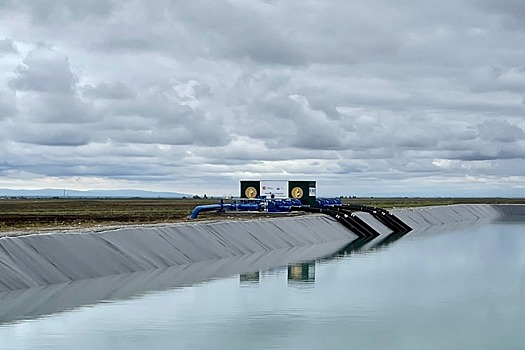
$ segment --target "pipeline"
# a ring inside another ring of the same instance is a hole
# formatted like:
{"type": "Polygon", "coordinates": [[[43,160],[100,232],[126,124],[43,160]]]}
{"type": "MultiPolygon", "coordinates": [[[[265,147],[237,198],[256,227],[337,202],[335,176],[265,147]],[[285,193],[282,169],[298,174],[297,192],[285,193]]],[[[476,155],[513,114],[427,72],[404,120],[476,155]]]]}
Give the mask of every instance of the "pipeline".
{"type": "Polygon", "coordinates": [[[209,211],[223,211],[224,209],[225,204],[221,203],[222,204],[216,204],[204,205],[196,206],[192,211],[190,215],[190,219],[192,220],[196,219],[198,215],[200,212],[209,211]]]}
{"type": "Polygon", "coordinates": [[[292,206],[302,206],[300,200],[296,199],[273,199],[269,200],[261,199],[236,199],[231,203],[224,203],[224,199],[218,204],[213,204],[196,206],[192,211],[189,217],[192,220],[196,219],[200,212],[215,211],[220,212],[233,211],[260,212],[264,211],[270,213],[283,213],[290,212],[292,206]]]}
{"type": "Polygon", "coordinates": [[[354,213],[360,211],[369,213],[382,224],[387,227],[396,235],[403,235],[411,231],[411,228],[394,215],[384,209],[369,206],[359,205],[343,204],[340,198],[318,198],[315,206],[302,205],[299,199],[256,199],[248,200],[240,199],[238,203],[237,199],[226,205],[222,199],[220,204],[203,205],[195,207],[190,215],[190,219],[196,219],[200,212],[209,211],[215,211],[219,212],[232,211],[266,212],[271,213],[284,213],[294,211],[300,211],[312,213],[322,213],[330,216],[362,238],[375,238],[381,234],[354,213]]]}
{"type": "Polygon", "coordinates": [[[340,212],[331,208],[308,207],[308,206],[297,207],[293,206],[295,207],[291,207],[291,211],[302,211],[314,213],[321,213],[326,214],[334,218],[339,222],[352,231],[360,237],[375,237],[379,236],[379,233],[355,215],[346,213],[340,212]]]}
{"type": "MultiPolygon", "coordinates": [[[[392,231],[392,234],[398,234],[403,235],[411,231],[413,229],[387,210],[381,208],[363,205],[343,204],[340,198],[320,198],[316,200],[316,207],[329,208],[332,210],[337,211],[355,218],[361,226],[370,227],[366,223],[352,213],[359,211],[366,212],[370,214],[381,223],[392,231]]],[[[379,234],[374,230],[371,227],[366,234],[367,235],[378,236],[379,234]]]]}
{"type": "Polygon", "coordinates": [[[189,218],[192,220],[197,218],[197,217],[200,212],[211,211],[224,212],[228,210],[245,211],[260,211],[264,209],[264,204],[260,201],[252,201],[246,202],[242,201],[239,203],[235,202],[226,204],[222,199],[219,204],[215,204],[205,205],[196,206],[192,211],[189,218]]]}
{"type": "Polygon", "coordinates": [[[344,210],[357,211],[361,211],[369,213],[375,218],[393,231],[393,233],[400,234],[405,234],[411,231],[413,229],[397,217],[389,212],[388,210],[376,207],[361,205],[344,204],[340,207],[344,210]]]}

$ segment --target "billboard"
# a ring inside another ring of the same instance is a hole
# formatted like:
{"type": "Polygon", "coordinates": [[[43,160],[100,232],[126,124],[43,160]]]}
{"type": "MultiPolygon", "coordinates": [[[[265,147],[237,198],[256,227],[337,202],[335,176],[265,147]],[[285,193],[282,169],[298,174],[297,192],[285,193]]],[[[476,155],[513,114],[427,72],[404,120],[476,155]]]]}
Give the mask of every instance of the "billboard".
{"type": "Polygon", "coordinates": [[[272,194],[274,198],[288,198],[288,180],[260,180],[260,195],[268,198],[272,198],[272,194]]]}
{"type": "Polygon", "coordinates": [[[299,199],[303,205],[316,205],[316,182],[302,180],[298,181],[276,180],[240,180],[240,198],[257,198],[264,197],[269,199],[273,197],[278,199],[287,198],[292,198],[299,199]]]}

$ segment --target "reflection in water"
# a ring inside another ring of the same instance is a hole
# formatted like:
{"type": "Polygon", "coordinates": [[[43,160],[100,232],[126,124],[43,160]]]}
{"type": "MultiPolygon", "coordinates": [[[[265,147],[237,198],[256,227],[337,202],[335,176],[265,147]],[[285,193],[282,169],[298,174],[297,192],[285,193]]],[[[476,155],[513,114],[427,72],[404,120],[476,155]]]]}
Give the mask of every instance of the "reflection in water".
{"type": "MultiPolygon", "coordinates": [[[[253,285],[259,283],[261,274],[267,274],[274,275],[287,271],[287,276],[288,284],[308,284],[315,283],[315,260],[290,263],[287,267],[281,267],[273,268],[263,272],[259,271],[248,273],[240,274],[239,279],[241,285],[253,285]]],[[[384,248],[398,240],[407,233],[393,234],[377,237],[360,237],[354,240],[333,254],[323,257],[319,257],[318,260],[327,261],[336,259],[360,252],[376,250],[384,248]]]]}
{"type": "Polygon", "coordinates": [[[256,272],[240,274],[239,276],[240,284],[243,285],[249,285],[258,284],[260,279],[260,273],[261,272],[257,271],[256,272]]]}
{"type": "Polygon", "coordinates": [[[290,264],[288,266],[288,283],[315,283],[315,261],[309,261],[311,262],[306,262],[290,264]]]}
{"type": "Polygon", "coordinates": [[[397,234],[395,233],[390,235],[378,241],[377,244],[374,244],[373,249],[381,248],[386,247],[393,243],[401,238],[407,234],[405,233],[397,234]]]}
{"type": "Polygon", "coordinates": [[[334,256],[335,257],[343,257],[359,251],[363,249],[369,243],[378,239],[371,237],[362,237],[364,238],[359,238],[351,242],[347,245],[338,251],[334,256]]]}
{"type": "Polygon", "coordinates": [[[292,263],[285,266],[270,269],[267,271],[257,271],[249,273],[240,274],[239,277],[240,286],[251,286],[258,285],[261,280],[261,276],[279,276],[286,275],[287,277],[288,284],[304,284],[306,285],[315,283],[315,272],[316,260],[310,260],[296,263],[292,263]]]}
{"type": "Polygon", "coordinates": [[[405,232],[401,233],[394,233],[377,237],[361,237],[354,240],[347,245],[341,249],[335,254],[327,259],[327,260],[342,257],[343,257],[360,252],[379,250],[387,247],[401,238],[408,234],[413,232],[405,232]]]}
{"type": "Polygon", "coordinates": [[[291,262],[315,259],[333,255],[341,246],[337,241],[313,246],[290,248],[227,258],[211,261],[207,261],[141,272],[96,278],[46,286],[0,293],[0,324],[7,323],[18,320],[32,318],[70,310],[83,306],[110,300],[121,300],[131,298],[155,291],[159,291],[181,287],[189,286],[214,279],[227,277],[239,274],[245,274],[240,279],[247,279],[243,283],[257,283],[259,272],[253,271],[266,271],[265,275],[277,275],[286,272],[286,265],[291,262]]]}
{"type": "MultiPolygon", "coordinates": [[[[393,234],[377,237],[360,237],[354,240],[333,254],[323,257],[319,257],[319,261],[328,261],[336,259],[360,252],[378,250],[387,247],[407,234],[405,232],[400,234],[393,234]]],[[[315,259],[308,261],[302,261],[288,264],[287,268],[288,284],[298,284],[303,283],[304,285],[315,283],[315,259]]],[[[247,285],[259,283],[261,272],[257,271],[255,272],[241,274],[239,278],[241,285],[247,285]]],[[[280,268],[273,268],[262,273],[266,274],[277,274],[284,268],[280,268]]]]}

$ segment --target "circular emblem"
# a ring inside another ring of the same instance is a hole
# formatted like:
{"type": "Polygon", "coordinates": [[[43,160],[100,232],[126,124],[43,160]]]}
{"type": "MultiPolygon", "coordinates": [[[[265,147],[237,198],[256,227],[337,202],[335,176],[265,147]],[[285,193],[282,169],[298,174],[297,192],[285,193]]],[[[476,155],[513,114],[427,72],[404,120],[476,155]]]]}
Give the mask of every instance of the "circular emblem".
{"type": "Polygon", "coordinates": [[[246,197],[249,198],[255,198],[257,195],[257,191],[254,186],[249,186],[251,187],[246,188],[245,193],[246,197]]]}
{"type": "Polygon", "coordinates": [[[302,198],[304,193],[303,192],[302,188],[298,187],[294,187],[291,192],[292,197],[297,199],[301,199],[302,198]]]}

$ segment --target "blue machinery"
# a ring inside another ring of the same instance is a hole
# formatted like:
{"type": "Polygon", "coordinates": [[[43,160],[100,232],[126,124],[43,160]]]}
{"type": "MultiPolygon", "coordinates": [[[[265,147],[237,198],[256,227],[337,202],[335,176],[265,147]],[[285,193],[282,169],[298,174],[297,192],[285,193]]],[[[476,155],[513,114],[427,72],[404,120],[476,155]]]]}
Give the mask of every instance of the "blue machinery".
{"type": "Polygon", "coordinates": [[[345,204],[338,198],[319,198],[315,200],[315,205],[303,205],[299,199],[267,199],[263,198],[243,199],[235,199],[230,203],[225,203],[223,199],[219,204],[203,205],[195,207],[190,215],[190,219],[196,219],[199,213],[206,211],[226,212],[226,211],[249,212],[284,213],[295,212],[300,211],[310,213],[320,213],[328,215],[334,218],[339,222],[362,238],[374,238],[380,235],[377,231],[355,214],[357,212],[365,212],[370,214],[385,226],[392,230],[392,235],[400,236],[405,234],[413,229],[394,215],[384,209],[370,206],[345,204]]]}
{"type": "Polygon", "coordinates": [[[225,211],[255,212],[284,213],[292,211],[292,207],[303,206],[299,199],[249,199],[241,198],[239,199],[235,199],[230,203],[224,203],[223,199],[219,204],[203,205],[195,207],[190,215],[190,219],[196,219],[199,213],[204,211],[208,211],[227,212],[225,211]]]}

